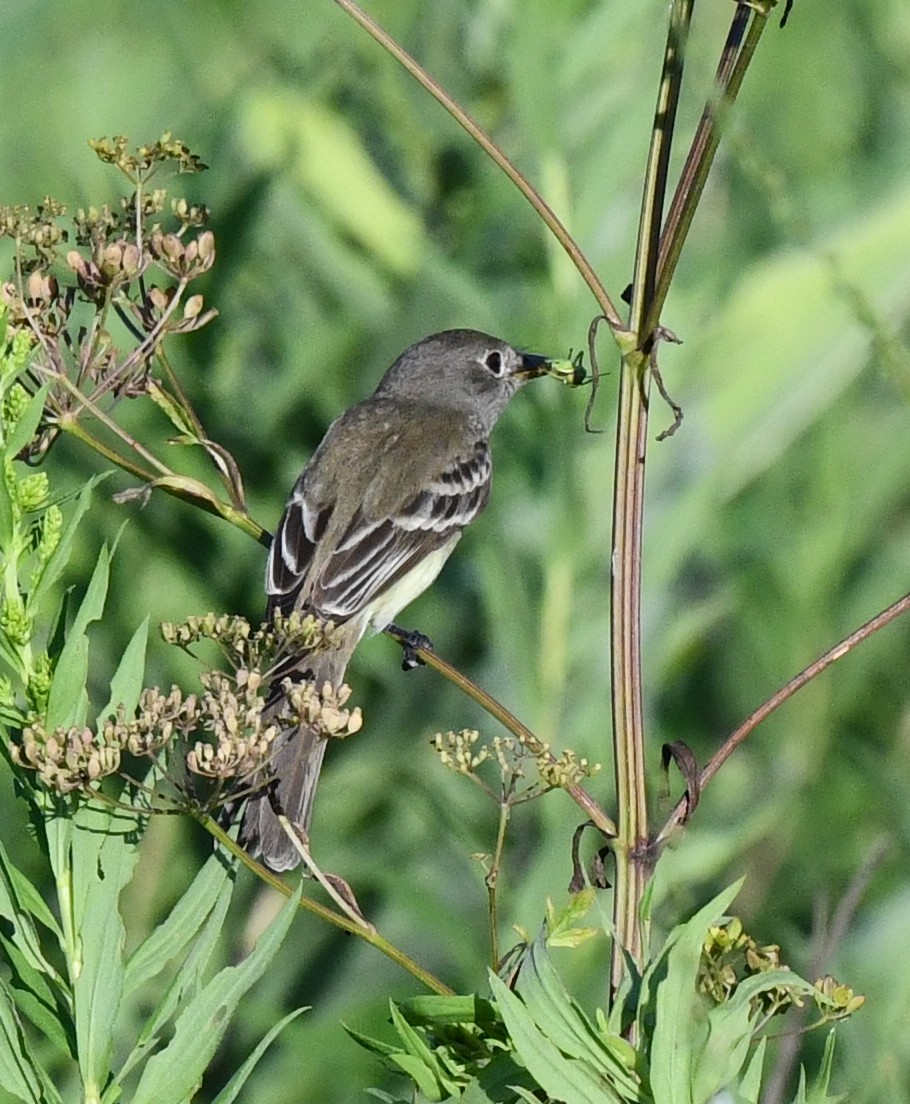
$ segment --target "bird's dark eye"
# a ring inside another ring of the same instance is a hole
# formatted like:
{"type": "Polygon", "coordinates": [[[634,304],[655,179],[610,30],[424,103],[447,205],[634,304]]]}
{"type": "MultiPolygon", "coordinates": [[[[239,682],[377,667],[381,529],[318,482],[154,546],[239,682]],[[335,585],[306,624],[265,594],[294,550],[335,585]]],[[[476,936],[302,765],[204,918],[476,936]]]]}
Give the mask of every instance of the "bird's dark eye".
{"type": "Polygon", "coordinates": [[[487,353],[484,359],[485,366],[494,374],[498,376],[502,374],[503,366],[503,358],[499,351],[494,350],[487,353]]]}

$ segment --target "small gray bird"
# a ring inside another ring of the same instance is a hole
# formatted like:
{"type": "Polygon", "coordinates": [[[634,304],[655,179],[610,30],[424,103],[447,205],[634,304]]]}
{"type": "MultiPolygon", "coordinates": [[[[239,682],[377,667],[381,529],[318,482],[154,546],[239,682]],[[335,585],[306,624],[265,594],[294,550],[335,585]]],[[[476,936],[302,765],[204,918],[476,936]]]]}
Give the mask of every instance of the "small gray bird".
{"type": "MultiPolygon", "coordinates": [[[[490,432],[512,396],[527,380],[547,373],[549,358],[519,352],[503,341],[478,331],[459,329],[433,335],[408,348],[390,367],[371,396],[345,412],[332,424],[295,485],[272,544],[266,572],[268,612],[300,610],[341,626],[336,648],[300,659],[294,668],[321,687],[327,681],[338,687],[357,643],[367,631],[383,631],[401,609],[432,584],[466,527],[487,506],[491,483],[490,432]]],[[[326,740],[305,727],[281,735],[273,761],[274,799],[288,818],[308,831],[316,786],[325,750],[326,740]]],[[[248,800],[241,828],[240,842],[276,872],[295,867],[300,858],[278,822],[268,794],[260,791],[248,800]]]]}

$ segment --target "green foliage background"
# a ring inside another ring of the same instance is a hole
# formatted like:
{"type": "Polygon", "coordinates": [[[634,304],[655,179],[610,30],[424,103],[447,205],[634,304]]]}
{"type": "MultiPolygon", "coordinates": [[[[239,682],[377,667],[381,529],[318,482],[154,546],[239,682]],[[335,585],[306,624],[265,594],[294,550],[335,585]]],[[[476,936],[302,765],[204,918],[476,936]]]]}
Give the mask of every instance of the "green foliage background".
{"type": "MultiPolygon", "coordinates": [[[[769,27],[713,174],[664,317],[686,344],[662,349],[663,378],[686,412],[680,433],[651,449],[644,606],[646,685],[655,788],[661,741],[684,738],[701,760],[755,706],[818,653],[905,590],[910,573],[910,181],[910,29],[902,0],[823,6],[798,0],[786,31],[769,27]]],[[[210,434],[238,456],[256,518],[273,527],[292,482],[332,416],[370,390],[387,364],[414,339],[451,325],[483,328],[530,348],[560,355],[581,346],[594,308],[584,286],[523,201],[437,106],[330,1],[200,4],[74,1],[49,8],[29,1],[0,7],[0,201],[32,203],[48,192],[75,207],[112,199],[120,182],[89,153],[87,138],[122,133],[143,142],[170,128],[213,167],[186,187],[211,205],[220,258],[201,289],[222,317],[183,345],[182,376],[210,434]]],[[[910,938],[909,625],[899,623],[847,658],[756,733],[708,790],[689,831],[658,868],[657,915],[668,923],[744,872],[748,879],[738,905],[756,938],[782,943],[785,960],[808,975],[820,926],[883,835],[890,846],[829,968],[870,999],[841,1035],[836,1084],[853,1101],[910,1101],[910,970],[900,949],[910,938]]],[[[613,376],[605,378],[595,419],[603,435],[582,433],[583,395],[543,382],[519,397],[496,432],[494,501],[432,590],[406,616],[544,737],[605,764],[596,787],[610,804],[607,653],[613,376]]],[[[565,219],[615,297],[629,280],[642,170],[661,54],[665,5],[658,1],[382,0],[369,9],[499,140],[565,219]]],[[[367,718],[366,734],[332,751],[317,809],[314,845],[324,868],[344,873],[377,926],[463,992],[484,984],[486,908],[481,871],[470,855],[492,847],[496,815],[467,784],[439,769],[427,740],[438,729],[482,723],[473,709],[428,670],[402,676],[396,646],[381,637],[361,647],[350,676],[367,718]]],[[[388,998],[412,994],[411,980],[363,945],[302,916],[286,939],[281,964],[248,999],[233,1037],[246,1045],[293,1004],[312,1004],[259,1069],[250,1098],[329,1104],[354,1100],[385,1075],[338,1025],[382,1033],[388,998]]],[[[129,516],[117,551],[98,695],[136,624],[215,609],[259,616],[263,552],[241,533],[162,496],[143,509],[103,503],[82,553],[85,568],[129,516]]],[[[568,840],[579,813],[557,794],[517,815],[503,879],[503,923],[537,928],[546,894],[561,897],[569,876],[568,840]]],[[[128,902],[135,941],[160,919],[210,847],[192,826],[165,817],[153,825],[128,902]]],[[[684,119],[694,124],[731,11],[729,0],[703,0],[696,12],[684,119]]],[[[224,960],[249,944],[279,902],[249,883],[231,911],[224,960]]],[[[604,999],[603,946],[586,948],[561,964],[591,1001],[604,999]]],[[[33,847],[5,776],[1,835],[20,854],[33,847]]],[[[192,682],[195,670],[160,644],[151,648],[151,680],[192,682]]],[[[78,485],[98,465],[66,441],[52,455],[78,485]]],[[[127,412],[136,433],[167,433],[127,412]]],[[[671,419],[655,399],[654,434],[671,419]]]]}

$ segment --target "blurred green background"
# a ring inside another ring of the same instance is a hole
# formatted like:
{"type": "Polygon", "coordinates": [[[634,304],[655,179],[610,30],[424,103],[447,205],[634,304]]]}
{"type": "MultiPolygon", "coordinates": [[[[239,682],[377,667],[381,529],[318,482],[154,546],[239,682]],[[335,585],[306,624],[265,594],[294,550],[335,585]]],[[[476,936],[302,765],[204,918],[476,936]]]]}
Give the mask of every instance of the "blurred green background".
{"type": "MultiPolygon", "coordinates": [[[[769,25],[694,226],[664,318],[686,343],[662,349],[663,377],[686,413],[679,433],[650,449],[643,626],[652,791],[657,794],[661,742],[686,739],[702,762],[747,713],[817,654],[906,590],[910,576],[910,25],[904,0],[824,6],[798,0],[786,30],[769,25]]],[[[211,436],[236,454],[256,518],[271,529],[298,472],[333,416],[370,391],[389,362],[412,341],[450,325],[486,329],[530,349],[562,355],[583,345],[594,302],[523,200],[430,98],[329,0],[177,3],[4,0],[0,5],[0,203],[36,202],[49,192],[73,207],[112,201],[121,182],[87,149],[88,138],[123,133],[139,143],[171,129],[212,167],[182,189],[210,204],[220,257],[200,288],[221,317],[174,349],[184,381],[211,436]]],[[[738,906],[751,933],[803,973],[834,971],[870,1001],[840,1035],[835,1086],[853,1101],[910,1101],[910,965],[910,803],[909,624],[896,624],[844,660],[755,733],[709,788],[688,832],[658,867],[657,921],[670,925],[735,877],[748,876],[738,906]],[[814,959],[834,910],[883,838],[885,855],[830,959],[814,959]]],[[[607,679],[609,532],[615,367],[604,339],[596,437],[582,432],[585,396],[545,381],[519,396],[496,431],[494,500],[432,589],[403,616],[548,740],[605,764],[593,786],[610,807],[612,783],[607,679]]],[[[368,9],[494,134],[566,221],[616,299],[630,278],[642,172],[663,44],[663,0],[448,0],[373,0],[368,9]]],[[[493,847],[496,813],[471,785],[441,769],[428,743],[435,730],[490,723],[428,669],[403,676],[397,646],[381,637],[362,646],[349,675],[367,719],[365,735],[331,751],[315,815],[314,848],[324,868],[344,874],[378,928],[462,992],[484,986],[487,899],[475,853],[493,847]]],[[[247,1098],[302,1104],[356,1101],[388,1075],[344,1034],[339,1022],[382,1034],[388,999],[417,992],[409,976],[354,940],[301,916],[274,971],[254,990],[200,1099],[207,1099],[266,1027],[291,1005],[312,1005],[261,1064],[247,1098]]],[[[108,492],[130,484],[119,474],[104,485],[80,554],[85,567],[128,517],[116,556],[110,615],[96,643],[98,693],[135,625],[216,609],[259,617],[264,551],[212,517],[156,495],[144,509],[111,504],[108,492]]],[[[503,940],[514,922],[535,930],[547,896],[564,899],[577,808],[559,793],[516,814],[502,882],[503,940]]],[[[134,941],[163,916],[210,846],[192,826],[166,817],[153,824],[126,907],[134,941]]],[[[698,115],[732,9],[729,0],[702,0],[696,13],[677,155],[698,115]]],[[[276,907],[276,898],[244,878],[224,934],[225,961],[239,955],[276,907]]],[[[603,941],[559,961],[588,1006],[604,999],[607,951],[603,941]]],[[[7,778],[2,779],[3,837],[43,877],[7,778]]],[[[196,669],[153,639],[149,681],[191,685],[196,669]]],[[[64,442],[51,457],[76,482],[100,468],[94,458],[64,442]]],[[[125,413],[136,433],[167,433],[139,410],[125,413]]],[[[652,437],[672,419],[655,397],[652,437]]],[[[813,1063],[821,1041],[806,1041],[802,1057],[813,1063]]]]}

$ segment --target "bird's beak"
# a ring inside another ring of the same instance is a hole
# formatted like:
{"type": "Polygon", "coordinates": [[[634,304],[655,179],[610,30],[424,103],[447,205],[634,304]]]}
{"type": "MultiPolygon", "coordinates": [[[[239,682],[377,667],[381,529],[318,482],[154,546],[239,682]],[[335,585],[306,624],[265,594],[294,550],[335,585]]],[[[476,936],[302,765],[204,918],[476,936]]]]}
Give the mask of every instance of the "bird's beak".
{"type": "Polygon", "coordinates": [[[514,372],[513,376],[523,381],[533,379],[548,374],[551,359],[540,355],[524,353],[521,359],[521,367],[514,372]]]}

